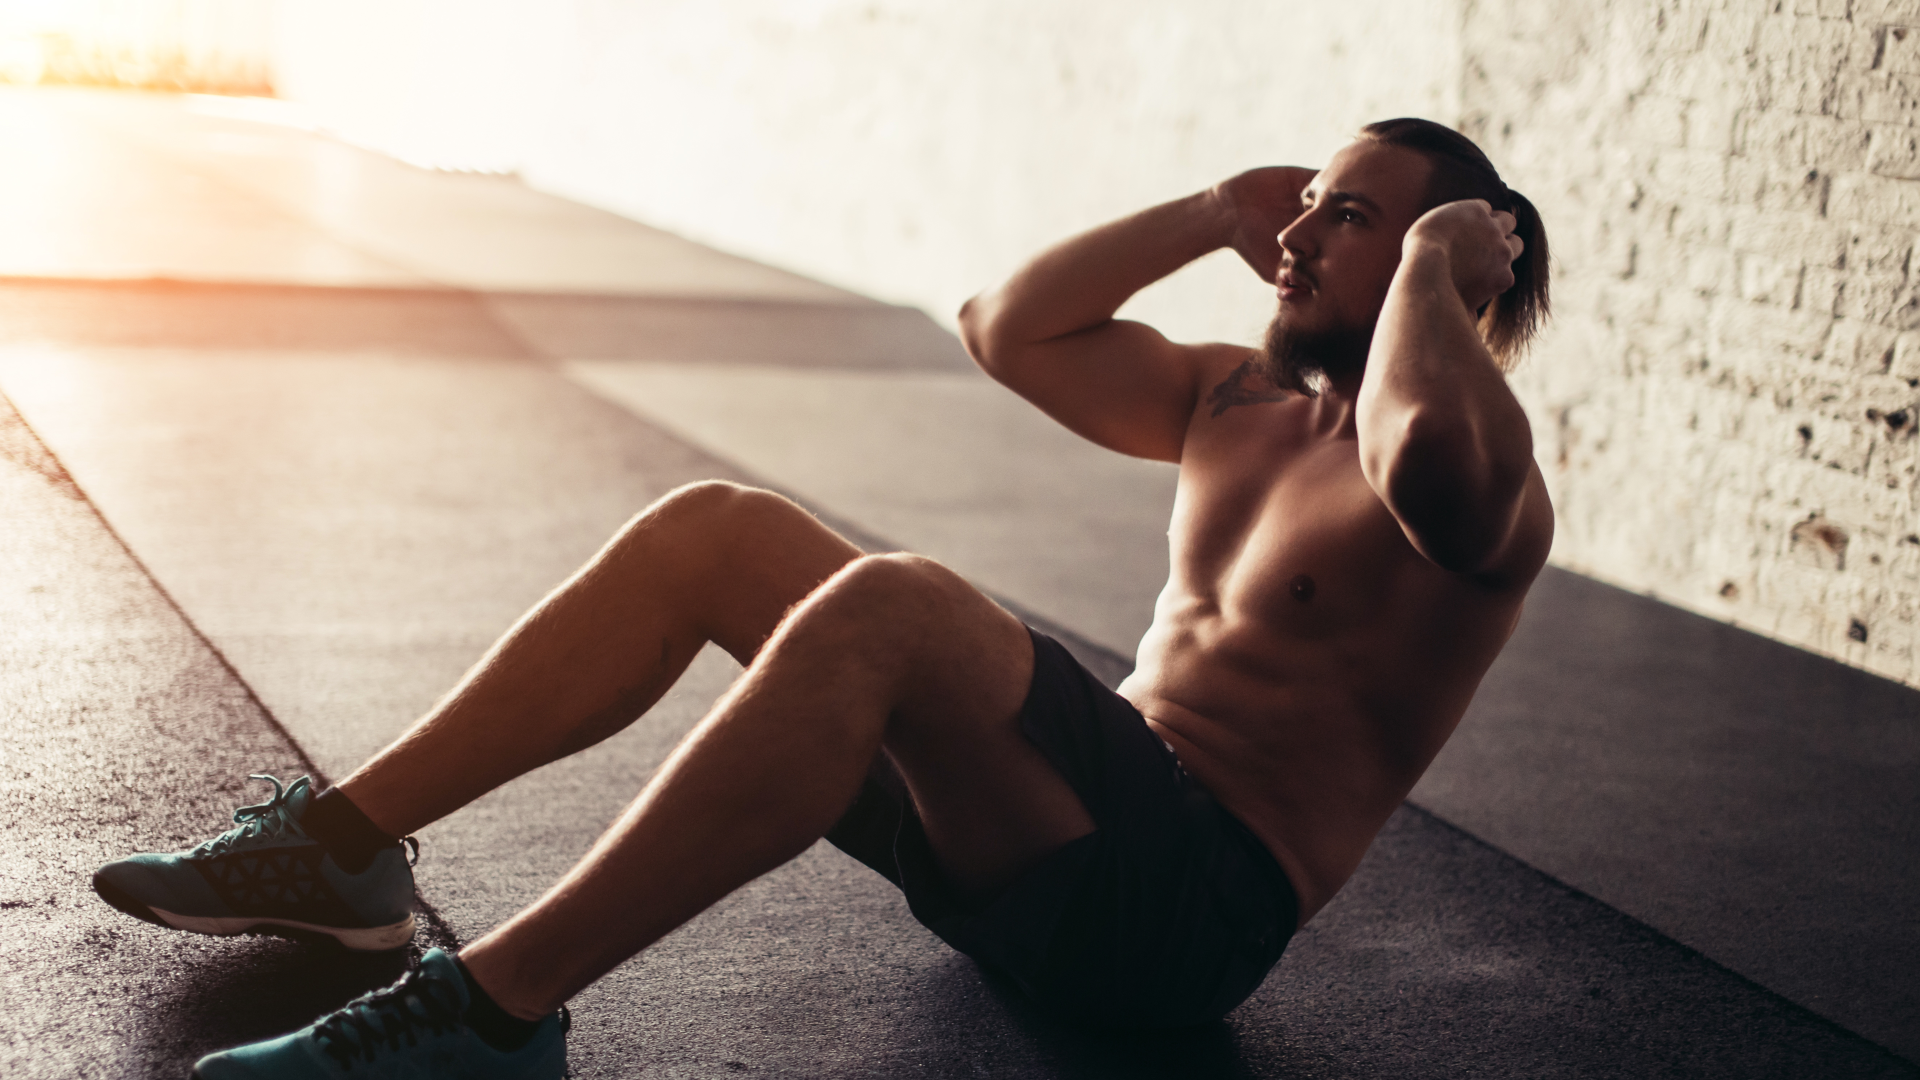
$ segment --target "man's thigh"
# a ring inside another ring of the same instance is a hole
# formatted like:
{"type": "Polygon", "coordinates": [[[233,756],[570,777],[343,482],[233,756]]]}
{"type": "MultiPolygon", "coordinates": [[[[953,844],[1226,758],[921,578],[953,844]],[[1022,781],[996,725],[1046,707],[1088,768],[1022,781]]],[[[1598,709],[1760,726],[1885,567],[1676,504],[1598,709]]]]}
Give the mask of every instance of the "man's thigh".
{"type": "Polygon", "coordinates": [[[1066,780],[1020,729],[1020,715],[1034,672],[1034,649],[1030,632],[1018,619],[939,564],[915,559],[915,566],[929,578],[929,607],[916,622],[929,628],[912,692],[905,697],[888,729],[884,747],[904,779],[940,868],[961,889],[983,897],[1007,885],[1022,872],[1067,843],[1094,830],[1094,820],[1066,780]]]}

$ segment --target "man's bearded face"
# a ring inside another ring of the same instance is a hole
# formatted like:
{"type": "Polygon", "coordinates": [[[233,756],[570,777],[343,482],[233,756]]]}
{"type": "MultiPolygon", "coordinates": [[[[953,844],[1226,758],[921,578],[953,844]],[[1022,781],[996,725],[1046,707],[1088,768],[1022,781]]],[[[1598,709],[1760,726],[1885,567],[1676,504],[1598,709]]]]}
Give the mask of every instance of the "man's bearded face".
{"type": "Polygon", "coordinates": [[[1364,370],[1375,326],[1373,320],[1360,327],[1338,327],[1307,330],[1296,326],[1284,306],[1277,311],[1266,332],[1261,366],[1264,374],[1276,386],[1316,394],[1332,380],[1364,370]]]}
{"type": "Polygon", "coordinates": [[[1266,372],[1277,386],[1311,393],[1364,369],[1374,329],[1398,267],[1405,233],[1421,213],[1433,164],[1417,151],[1361,140],[1341,150],[1301,193],[1302,211],[1277,237],[1284,257],[1276,280],[1280,305],[1266,337],[1266,372]]]}

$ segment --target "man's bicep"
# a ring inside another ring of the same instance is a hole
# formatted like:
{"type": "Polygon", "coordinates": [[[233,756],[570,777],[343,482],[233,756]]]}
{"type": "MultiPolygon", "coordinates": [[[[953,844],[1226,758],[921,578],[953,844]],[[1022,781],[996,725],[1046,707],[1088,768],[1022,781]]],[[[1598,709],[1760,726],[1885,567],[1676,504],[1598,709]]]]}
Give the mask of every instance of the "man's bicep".
{"type": "Polygon", "coordinates": [[[1019,348],[1006,355],[980,361],[982,369],[1067,428],[1097,444],[1133,456],[1177,463],[1195,404],[1199,374],[1214,347],[1176,344],[1146,325],[1125,320],[1111,320],[1096,327],[1019,348]]]}

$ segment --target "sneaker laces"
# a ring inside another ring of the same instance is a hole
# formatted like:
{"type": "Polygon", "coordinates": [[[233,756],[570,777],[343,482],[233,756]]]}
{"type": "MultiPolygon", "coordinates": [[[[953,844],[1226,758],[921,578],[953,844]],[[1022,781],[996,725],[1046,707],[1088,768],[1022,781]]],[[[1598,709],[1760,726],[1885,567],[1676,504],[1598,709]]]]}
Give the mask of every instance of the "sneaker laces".
{"type": "Polygon", "coordinates": [[[382,1050],[401,1050],[403,1038],[408,1047],[419,1045],[421,1034],[438,1035],[452,1031],[461,1024],[461,1010],[456,989],[444,980],[415,967],[393,986],[360,996],[314,1024],[313,1038],[344,1070],[353,1068],[357,1058],[371,1063],[382,1050]]]}
{"type": "Polygon", "coordinates": [[[199,845],[189,853],[195,856],[209,856],[222,854],[242,844],[267,839],[280,839],[291,831],[303,837],[288,807],[292,797],[311,783],[309,777],[303,777],[285,789],[276,777],[265,774],[251,774],[248,779],[268,781],[274,788],[274,796],[265,803],[237,808],[231,816],[237,827],[199,845]]]}
{"type": "MultiPolygon", "coordinates": [[[[289,804],[295,794],[310,786],[310,778],[303,776],[284,790],[276,777],[266,774],[250,774],[249,779],[264,780],[274,785],[275,796],[265,803],[237,808],[231,817],[239,826],[193,848],[188,854],[197,858],[223,854],[238,847],[262,840],[278,840],[291,832],[302,838],[310,839],[293,818],[289,804]]],[[[399,837],[399,842],[410,850],[409,866],[417,865],[419,857],[419,842],[414,836],[399,837]]]]}

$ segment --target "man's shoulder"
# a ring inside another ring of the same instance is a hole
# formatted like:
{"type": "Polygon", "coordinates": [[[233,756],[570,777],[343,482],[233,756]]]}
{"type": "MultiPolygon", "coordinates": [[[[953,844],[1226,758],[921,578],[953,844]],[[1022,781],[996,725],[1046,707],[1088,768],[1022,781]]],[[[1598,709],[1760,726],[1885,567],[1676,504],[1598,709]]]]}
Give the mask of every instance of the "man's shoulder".
{"type": "Polygon", "coordinates": [[[1198,406],[1209,418],[1217,418],[1236,406],[1268,404],[1287,400],[1293,393],[1276,387],[1265,373],[1258,354],[1243,350],[1224,351],[1204,358],[1200,381],[1202,390],[1198,406]]]}
{"type": "Polygon", "coordinates": [[[1309,406],[1312,399],[1299,391],[1279,384],[1273,379],[1265,354],[1249,347],[1224,344],[1198,347],[1193,360],[1197,386],[1195,420],[1239,420],[1258,416],[1260,428],[1268,428],[1290,414],[1298,414],[1301,409],[1275,408],[1270,406],[1309,406]],[[1243,411],[1241,406],[1267,406],[1243,411]]]}

